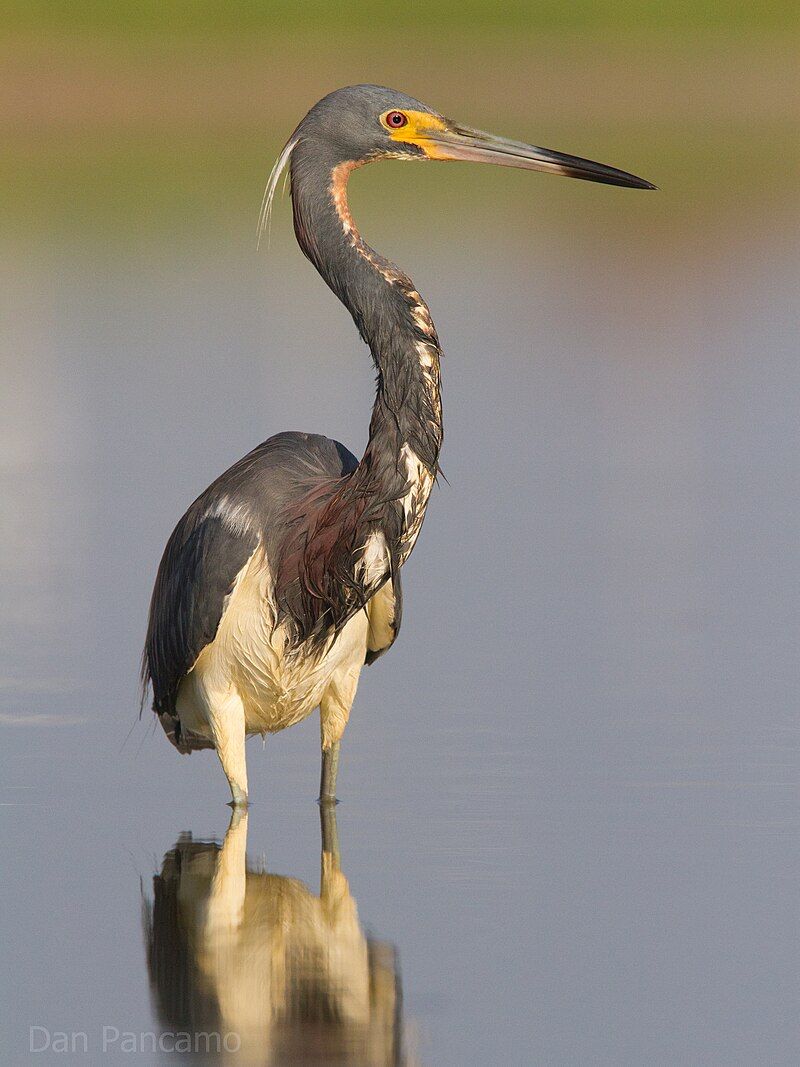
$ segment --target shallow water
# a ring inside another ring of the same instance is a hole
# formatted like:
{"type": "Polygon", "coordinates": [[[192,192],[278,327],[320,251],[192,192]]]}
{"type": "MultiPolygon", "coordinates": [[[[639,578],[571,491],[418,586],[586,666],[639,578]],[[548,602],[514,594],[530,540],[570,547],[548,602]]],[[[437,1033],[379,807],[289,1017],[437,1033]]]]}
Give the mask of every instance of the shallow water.
{"type": "Polygon", "coordinates": [[[211,753],[181,758],[137,711],[137,669],[150,588],[163,543],[183,508],[225,466],[277,429],[314,429],[363,448],[372,388],[369,364],[349,322],[280,231],[266,261],[234,241],[107,249],[99,242],[30,246],[10,237],[0,251],[4,281],[3,365],[11,399],[1,433],[3,603],[0,708],[3,849],[4,1061],[92,1062],[106,1056],[169,1063],[176,1031],[237,1033],[243,1050],[228,1062],[490,1064],[796,1064],[800,1058],[796,1008],[800,741],[797,674],[800,483],[796,285],[800,254],[798,230],[770,213],[737,225],[641,229],[620,227],[620,207],[606,228],[517,227],[495,214],[490,233],[467,233],[455,213],[436,230],[392,231],[393,249],[428,298],[445,348],[445,474],[405,577],[406,607],[401,637],[391,654],[365,672],[342,752],[337,858],[330,825],[321,857],[314,720],[248,750],[254,803],[246,823],[228,829],[225,782],[211,753]]]}

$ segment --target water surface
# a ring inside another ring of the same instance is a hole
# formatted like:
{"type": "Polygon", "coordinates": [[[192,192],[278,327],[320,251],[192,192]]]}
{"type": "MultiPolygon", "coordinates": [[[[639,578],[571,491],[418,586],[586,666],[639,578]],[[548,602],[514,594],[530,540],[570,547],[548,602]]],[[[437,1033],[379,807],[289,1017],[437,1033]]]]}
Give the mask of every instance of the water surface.
{"type": "MultiPolygon", "coordinates": [[[[267,435],[286,428],[321,431],[363,449],[372,393],[370,365],[349,321],[290,244],[285,213],[268,256],[256,258],[239,222],[202,240],[88,236],[53,242],[8,235],[3,244],[3,418],[0,667],[5,991],[2,1045],[4,1061],[96,1062],[107,1028],[109,1057],[131,1062],[120,1037],[216,1026],[236,1031],[263,1062],[476,1064],[797,1064],[797,1031],[798,701],[797,673],[800,486],[796,296],[800,238],[788,207],[731,211],[731,197],[688,219],[680,187],[635,207],[624,192],[578,186],[530,200],[525,217],[504,207],[502,180],[484,205],[485,223],[466,224],[463,171],[449,212],[405,214],[402,190],[387,220],[378,179],[366,199],[367,235],[409,268],[430,303],[444,346],[445,474],[405,577],[406,606],[401,640],[364,676],[343,748],[337,850],[321,841],[316,803],[318,730],[314,719],[249,750],[253,803],[246,825],[229,828],[225,781],[211,753],[180,758],[137,707],[137,671],[149,593],[162,545],[183,509],[216,474],[267,435]],[[30,1053],[30,1029],[85,1033],[90,1053],[30,1053]]],[[[179,1053],[138,1051],[141,1062],[175,1062],[179,1053]]]]}

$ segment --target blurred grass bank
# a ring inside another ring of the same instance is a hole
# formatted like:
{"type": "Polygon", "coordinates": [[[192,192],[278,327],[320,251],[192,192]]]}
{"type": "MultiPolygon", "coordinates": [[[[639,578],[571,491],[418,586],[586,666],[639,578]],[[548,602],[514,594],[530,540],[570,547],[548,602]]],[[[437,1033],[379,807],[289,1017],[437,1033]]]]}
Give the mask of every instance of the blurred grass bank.
{"type": "MultiPolygon", "coordinates": [[[[633,169],[679,195],[680,213],[665,211],[663,222],[699,225],[740,212],[753,198],[777,211],[792,210],[800,160],[800,8],[794,3],[641,2],[637,0],[489,4],[447,0],[407,5],[239,0],[142,0],[138,3],[109,0],[5,0],[0,6],[0,101],[2,228],[8,232],[80,231],[84,236],[157,232],[173,236],[233,224],[252,229],[264,178],[284,139],[310,104],[337,85],[370,80],[400,87],[463,121],[633,169]]],[[[441,212],[460,202],[460,182],[479,195],[486,176],[452,177],[446,187],[419,168],[402,176],[409,205],[424,191],[441,212]]],[[[562,189],[548,190],[543,210],[570,224],[562,189]]],[[[511,212],[530,194],[530,184],[509,179],[507,187],[511,212]]]]}

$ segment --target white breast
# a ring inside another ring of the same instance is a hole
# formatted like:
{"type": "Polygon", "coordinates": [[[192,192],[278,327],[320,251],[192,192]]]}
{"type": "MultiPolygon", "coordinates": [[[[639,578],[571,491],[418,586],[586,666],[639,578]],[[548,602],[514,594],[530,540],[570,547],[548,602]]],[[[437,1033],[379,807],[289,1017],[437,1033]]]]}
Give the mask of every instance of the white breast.
{"type": "Polygon", "coordinates": [[[366,612],[358,612],[346,625],[334,643],[320,654],[304,655],[302,648],[291,655],[287,654],[287,633],[285,623],[276,624],[270,569],[264,553],[258,549],[239,574],[229,597],[214,641],[203,650],[181,686],[177,708],[182,724],[207,736],[209,704],[229,698],[234,691],[244,704],[247,733],[276,732],[300,721],[317,708],[335,673],[362,666],[366,654],[368,622],[366,612]]]}

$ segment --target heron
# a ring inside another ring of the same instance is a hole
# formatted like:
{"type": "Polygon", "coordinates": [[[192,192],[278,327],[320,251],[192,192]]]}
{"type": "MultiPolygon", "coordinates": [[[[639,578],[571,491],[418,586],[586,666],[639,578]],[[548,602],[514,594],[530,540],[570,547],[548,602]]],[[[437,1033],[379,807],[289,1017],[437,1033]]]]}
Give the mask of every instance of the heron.
{"type": "Polygon", "coordinates": [[[349,312],[375,363],[377,386],[366,448],[360,461],[340,442],[306,432],[283,432],[269,438],[219,476],[190,506],[171,534],[160,562],[151,601],[142,672],[144,686],[152,688],[153,708],[168,738],[181,754],[214,747],[228,781],[234,807],[249,803],[245,739],[286,729],[319,709],[322,759],[320,801],[334,802],[341,740],[350,715],[361,671],[391,647],[400,630],[402,609],[401,571],[415,547],[438,472],[443,433],[440,373],[441,346],[429,309],[410,277],[363,240],[348,207],[347,180],[354,170],[377,160],[478,162],[552,173],[621,187],[653,189],[652,183],[613,167],[465,127],[405,93],[374,85],[356,85],[335,90],[315,104],[298,125],[278,157],[267,184],[259,226],[266,226],[280,177],[288,172],[295,236],[303,253],[349,312]]]}

